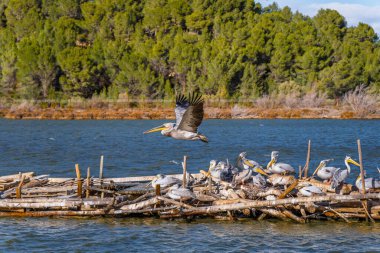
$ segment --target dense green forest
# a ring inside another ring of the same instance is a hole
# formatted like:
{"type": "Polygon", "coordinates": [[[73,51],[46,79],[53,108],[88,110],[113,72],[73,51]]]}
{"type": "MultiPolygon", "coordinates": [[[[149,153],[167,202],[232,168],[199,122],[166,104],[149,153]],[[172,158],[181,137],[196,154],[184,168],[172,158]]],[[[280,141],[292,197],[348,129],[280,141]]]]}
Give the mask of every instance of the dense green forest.
{"type": "Polygon", "coordinates": [[[362,84],[378,94],[380,90],[380,45],[377,35],[369,25],[361,23],[353,27],[348,27],[345,18],[334,10],[322,9],[312,18],[287,8],[279,8],[276,2],[265,8],[259,2],[251,0],[27,0],[1,0],[0,5],[0,97],[14,99],[65,99],[75,97],[89,98],[96,96],[115,99],[121,95],[131,98],[172,98],[176,92],[197,90],[209,97],[220,98],[254,98],[267,94],[297,92],[301,94],[311,90],[325,93],[331,98],[341,97],[344,93],[362,84]]]}

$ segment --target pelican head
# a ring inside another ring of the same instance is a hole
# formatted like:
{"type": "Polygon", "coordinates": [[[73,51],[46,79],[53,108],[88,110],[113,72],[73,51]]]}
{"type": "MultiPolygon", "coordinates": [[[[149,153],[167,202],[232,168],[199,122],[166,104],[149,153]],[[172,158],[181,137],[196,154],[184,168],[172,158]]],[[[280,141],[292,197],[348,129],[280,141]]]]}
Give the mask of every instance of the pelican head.
{"type": "Polygon", "coordinates": [[[314,172],[312,176],[312,177],[322,168],[326,166],[328,162],[335,160],[333,159],[324,159],[326,160],[321,160],[320,163],[314,172]]]}
{"type": "Polygon", "coordinates": [[[247,153],[245,152],[243,152],[239,154],[239,158],[241,158],[241,159],[246,157],[247,153]]]}
{"type": "Polygon", "coordinates": [[[271,156],[271,161],[268,163],[267,168],[269,168],[274,164],[276,163],[279,155],[279,151],[272,151],[271,156]]]}
{"type": "Polygon", "coordinates": [[[161,131],[162,134],[164,135],[168,133],[174,129],[175,124],[173,123],[165,123],[157,127],[151,129],[144,132],[144,134],[156,132],[161,131]]]}
{"type": "Polygon", "coordinates": [[[215,169],[215,168],[217,165],[217,161],[215,160],[211,160],[210,162],[209,171],[210,171],[214,169],[215,169]]]}
{"type": "Polygon", "coordinates": [[[360,167],[360,164],[358,163],[349,156],[346,156],[345,161],[346,165],[349,163],[353,164],[359,167],[360,167]]]}

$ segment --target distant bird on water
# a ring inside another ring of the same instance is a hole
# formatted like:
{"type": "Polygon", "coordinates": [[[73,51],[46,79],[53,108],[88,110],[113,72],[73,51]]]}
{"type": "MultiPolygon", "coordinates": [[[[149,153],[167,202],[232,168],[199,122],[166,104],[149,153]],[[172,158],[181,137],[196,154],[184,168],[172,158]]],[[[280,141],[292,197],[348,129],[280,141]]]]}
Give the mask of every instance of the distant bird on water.
{"type": "Polygon", "coordinates": [[[187,97],[180,95],[176,97],[176,106],[175,110],[176,118],[176,123],[167,123],[144,132],[144,134],[160,131],[162,135],[176,139],[183,140],[200,140],[207,143],[209,141],[205,135],[198,133],[198,128],[201,123],[203,119],[204,114],[203,105],[204,101],[199,93],[192,93],[187,97]]]}

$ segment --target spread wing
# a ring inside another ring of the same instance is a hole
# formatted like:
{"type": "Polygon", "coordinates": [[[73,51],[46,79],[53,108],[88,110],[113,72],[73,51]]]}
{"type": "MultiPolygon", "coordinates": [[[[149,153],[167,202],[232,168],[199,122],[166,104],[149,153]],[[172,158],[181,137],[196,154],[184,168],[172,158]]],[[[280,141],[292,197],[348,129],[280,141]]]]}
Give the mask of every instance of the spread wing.
{"type": "Polygon", "coordinates": [[[178,127],[182,119],[184,114],[189,106],[190,105],[189,102],[183,94],[182,94],[176,97],[176,106],[175,110],[176,120],[176,127],[178,127]]]}
{"type": "Polygon", "coordinates": [[[200,94],[193,93],[191,96],[190,94],[188,100],[182,95],[177,97],[175,113],[176,111],[176,119],[177,129],[183,130],[196,133],[199,125],[200,125],[203,119],[204,114],[203,105],[203,100],[200,94]]]}

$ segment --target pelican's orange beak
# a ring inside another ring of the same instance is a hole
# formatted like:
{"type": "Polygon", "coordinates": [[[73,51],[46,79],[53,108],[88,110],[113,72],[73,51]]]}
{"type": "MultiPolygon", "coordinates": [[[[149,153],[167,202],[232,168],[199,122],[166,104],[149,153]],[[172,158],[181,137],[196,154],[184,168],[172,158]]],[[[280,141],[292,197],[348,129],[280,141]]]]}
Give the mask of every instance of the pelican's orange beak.
{"type": "Polygon", "coordinates": [[[268,176],[268,174],[260,168],[255,168],[255,170],[256,172],[266,176],[268,176]]]}
{"type": "Polygon", "coordinates": [[[359,166],[361,165],[352,159],[350,158],[346,161],[353,164],[359,167],[361,167],[359,166]]]}
{"type": "Polygon", "coordinates": [[[323,163],[320,163],[312,175],[312,177],[316,174],[323,165],[323,163]]]}
{"type": "Polygon", "coordinates": [[[267,168],[269,168],[274,164],[275,160],[276,159],[271,159],[271,161],[267,164],[267,168]]]}
{"type": "Polygon", "coordinates": [[[162,125],[157,127],[156,127],[146,131],[143,133],[146,134],[156,132],[168,129],[166,126],[162,125]]]}
{"type": "Polygon", "coordinates": [[[250,167],[254,167],[254,165],[247,159],[243,159],[243,163],[250,167]]]}

